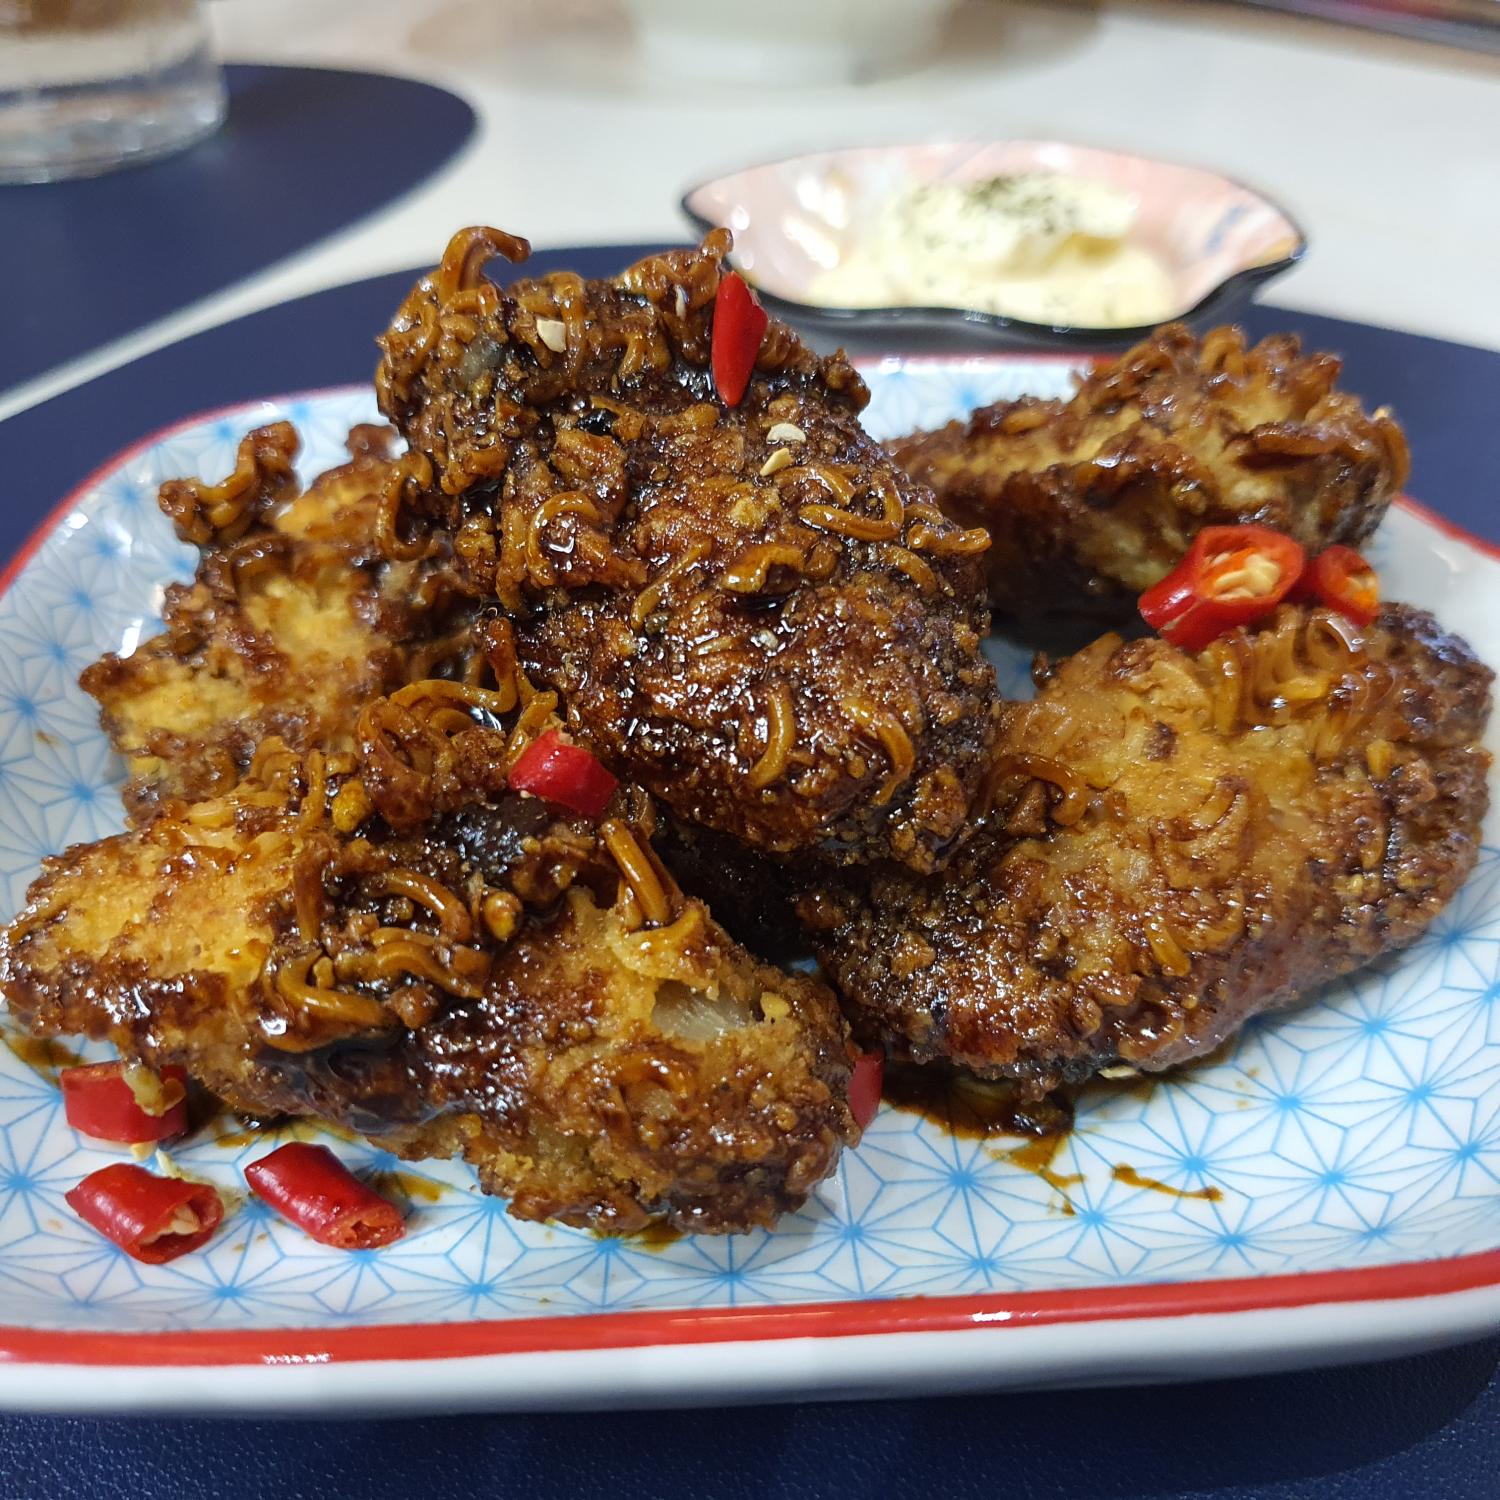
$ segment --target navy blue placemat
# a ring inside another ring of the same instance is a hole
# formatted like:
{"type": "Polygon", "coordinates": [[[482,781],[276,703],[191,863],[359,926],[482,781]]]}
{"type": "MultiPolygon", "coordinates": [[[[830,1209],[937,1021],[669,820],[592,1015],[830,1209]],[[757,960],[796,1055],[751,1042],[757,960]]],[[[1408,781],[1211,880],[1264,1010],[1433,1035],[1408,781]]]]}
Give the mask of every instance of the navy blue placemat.
{"type": "Polygon", "coordinates": [[[807,1500],[835,1497],[967,1500],[1456,1500],[1495,1500],[1500,1453],[1500,1340],[1363,1368],[1150,1389],[1065,1392],[736,1410],[392,1420],[296,1424],[24,1418],[0,1422],[0,1493],[10,1500],[172,1496],[172,1500],[346,1500],[408,1500],[413,1495],[573,1500],[807,1500]]]}
{"type": "Polygon", "coordinates": [[[233,64],[226,69],[230,110],[222,130],[178,155],[95,178],[41,185],[0,186],[0,392],[218,291],[372,213],[430,176],[462,146],[475,128],[471,107],[448,91],[408,79],[357,72],[233,64]]]}
{"type": "MultiPolygon", "coordinates": [[[[967,1500],[1066,1500],[1211,1497],[1215,1500],[1468,1500],[1500,1493],[1500,1340],[1369,1367],[1154,1390],[1061,1393],[720,1412],[477,1418],[304,1425],[23,1418],[0,1420],[0,1495],[8,1500],[171,1493],[182,1500],[248,1493],[265,1500],[385,1500],[413,1492],[582,1498],[622,1491],[649,1500],[753,1500],[911,1490],[967,1500]]],[[[0,423],[0,471],[6,475],[0,557],[13,551],[61,496],[84,475],[141,435],[198,409],[255,397],[368,378],[376,355],[371,342],[415,274],[402,272],[319,293],[190,338],[0,423]]],[[[1390,402],[1406,424],[1417,460],[1413,492],[1460,524],[1500,541],[1491,493],[1500,465],[1500,426],[1484,408],[1500,385],[1500,355],[1339,321],[1260,307],[1245,319],[1256,333],[1288,328],[1347,356],[1349,384],[1370,400],[1390,402]]],[[[568,265],[588,275],[608,274],[649,247],[619,246],[538,254],[534,270],[568,265]]]]}

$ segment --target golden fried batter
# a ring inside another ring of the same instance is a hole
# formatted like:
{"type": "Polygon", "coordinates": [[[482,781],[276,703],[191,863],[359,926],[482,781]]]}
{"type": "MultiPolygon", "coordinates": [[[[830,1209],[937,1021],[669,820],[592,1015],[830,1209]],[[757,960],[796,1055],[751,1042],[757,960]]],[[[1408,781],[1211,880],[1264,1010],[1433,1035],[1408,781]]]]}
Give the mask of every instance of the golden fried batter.
{"type": "Polygon", "coordinates": [[[287,1113],[334,1121],[408,1157],[464,1155],[518,1215],[626,1231],[663,1217],[682,1229],[735,1232],[798,1207],[856,1131],[846,1106],[849,1059],[844,1024],[825,986],[757,963],[669,879],[649,847],[655,811],[644,792],[620,789],[601,824],[561,815],[507,787],[508,769],[537,734],[557,727],[555,695],[535,690],[519,668],[510,624],[453,594],[442,545],[409,550],[389,535],[402,472],[373,429],[351,433],[352,462],[293,495],[294,432],[281,423],[246,437],[236,472],[221,485],[176,480],[163,487],[162,506],[204,550],[195,582],[172,592],[164,635],[84,673],[115,743],[130,757],[136,830],[51,859],[0,945],[0,988],[13,1015],[39,1034],[86,1033],[152,1065],[176,1062],[234,1107],[258,1117],[287,1113]]]}
{"type": "Polygon", "coordinates": [[[699,249],[654,256],[606,282],[559,273],[501,290],[479,274],[491,255],[525,256],[525,243],[490,229],[456,235],[440,267],[416,285],[384,338],[376,391],[411,448],[403,534],[414,548],[447,529],[470,591],[513,612],[525,670],[561,695],[568,723],[615,772],[652,790],[682,817],[773,852],[818,848],[841,859],[880,853],[929,869],[961,831],[993,734],[995,683],[979,647],[984,621],[978,560],[985,535],[953,528],[859,426],[867,390],[843,355],[818,359],[783,324],[770,323],[746,397],[731,409],[717,396],[708,370],[714,306],[728,235],[716,231],[699,249]]]}
{"type": "Polygon", "coordinates": [[[728,1232],[766,1224],[800,1204],[857,1132],[844,1104],[849,1065],[842,1020],[823,985],[757,964],[671,883],[648,853],[649,803],[620,792],[603,825],[552,816],[539,801],[503,790],[505,765],[518,748],[493,722],[498,693],[438,681],[413,684],[364,710],[357,755],[296,754],[269,740],[233,791],[204,801],[167,804],[147,826],[50,859],[0,946],[0,984],[12,1013],[39,1035],[82,1033],[155,1065],[176,1061],[235,1108],[257,1116],[293,1113],[336,1122],[408,1157],[462,1154],[517,1215],[627,1231],[660,1217],[683,1229],[728,1232]]]}
{"type": "Polygon", "coordinates": [[[1072,401],[1026,399],[980,408],[968,420],[891,443],[894,457],[916,478],[932,487],[942,508],[961,525],[986,527],[993,541],[987,560],[992,606],[1024,624],[1053,617],[1086,616],[1098,626],[1132,619],[1137,595],[1168,573],[1205,526],[1256,522],[1290,534],[1311,551],[1336,543],[1358,545],[1374,531],[1409,470],[1403,433],[1384,409],[1367,416],[1356,399],[1335,389],[1341,363],[1329,354],[1302,355],[1295,336],[1273,336],[1247,350],[1241,331],[1224,326],[1199,341],[1182,325],[1169,325],[1084,380],[1072,401]]]}
{"type": "Polygon", "coordinates": [[[1363,633],[1324,611],[1285,606],[1263,629],[1235,632],[1193,657],[1154,637],[1126,644],[1110,635],[1045,675],[1037,700],[1008,707],[996,754],[992,813],[940,877],[924,880],[892,866],[849,872],[803,896],[799,906],[860,1036],[914,1061],[947,1060],[989,1077],[1017,1080],[1032,1097],[1110,1065],[1159,1070],[1208,1052],[1252,1014],[1280,1006],[1414,938],[1452,896],[1472,867],[1485,808],[1488,755],[1480,746],[1493,674],[1423,612],[1392,605],[1363,633]]]}
{"type": "MultiPolygon", "coordinates": [[[[383,336],[377,395],[409,447],[395,458],[375,428],[352,434],[350,463],[296,494],[288,425],[252,432],[224,482],[173,481],[160,497],[182,536],[205,549],[194,583],[169,590],[164,635],[83,675],[131,769],[132,830],[49,860],[0,944],[0,993],[18,1020],[42,1035],[85,1033],[151,1065],[176,1062],[242,1112],[328,1119],[409,1157],[463,1155],[519,1215],[611,1229],[744,1230],[798,1207],[858,1132],[847,1105],[851,1046],[830,990],[756,961],[673,881],[653,846],[656,794],[673,810],[680,869],[740,871],[732,899],[772,919],[787,881],[863,1041],[1015,1083],[1029,1099],[1110,1066],[1160,1070],[1207,1051],[1245,1020],[1416,936],[1469,872],[1484,806],[1490,673],[1422,613],[1389,606],[1367,631],[1298,605],[1191,656],[1159,640],[1105,639],[1040,676],[1037,702],[1001,706],[982,650],[984,533],[961,528],[859,428],[867,392],[843,355],[821,360],[772,322],[743,402],[726,408],[707,368],[726,235],[640,263],[609,283],[558,274],[500,289],[480,274],[491,255],[525,256],[525,243],[479,228],[459,234],[383,336]],[[509,785],[518,756],[563,722],[623,778],[600,822],[568,815],[509,785]]],[[[1366,537],[1406,472],[1400,431],[1333,390],[1337,362],[1222,330],[1203,342],[1168,328],[1063,403],[1016,403],[901,448],[955,516],[993,532],[995,601],[1022,616],[1125,608],[1211,522],[1259,520],[1315,546],[1366,537]]]]}
{"type": "Polygon", "coordinates": [[[430,561],[388,561],[377,545],[382,491],[392,476],[384,429],[356,428],[350,437],[351,460],[297,495],[291,472],[297,434],[284,421],[251,433],[241,442],[236,472],[220,486],[175,479],[162,487],[161,503],[185,539],[207,547],[192,583],[169,586],[163,607],[165,631],[125,658],[110,653],[82,673],[81,684],[101,705],[103,726],[127,761],[130,778],[123,796],[133,816],[146,816],[162,795],[207,796],[231,788],[266,738],[276,736],[295,749],[347,750],[356,715],[370,699],[432,669],[437,633],[455,627],[442,574],[430,561]]]}

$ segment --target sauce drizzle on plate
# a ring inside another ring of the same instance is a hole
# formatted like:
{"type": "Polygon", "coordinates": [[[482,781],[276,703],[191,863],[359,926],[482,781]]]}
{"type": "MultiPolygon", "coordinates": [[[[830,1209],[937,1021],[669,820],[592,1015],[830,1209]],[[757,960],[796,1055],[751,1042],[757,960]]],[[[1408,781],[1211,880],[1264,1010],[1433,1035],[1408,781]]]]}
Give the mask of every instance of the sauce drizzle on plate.
{"type": "Polygon", "coordinates": [[[1224,1195],[1221,1189],[1212,1185],[1197,1189],[1176,1188],[1159,1180],[1145,1176],[1126,1164],[1117,1164],[1112,1170],[1111,1176],[1114,1180],[1135,1188],[1146,1189],[1182,1199],[1193,1199],[1212,1202],[1222,1201],[1224,1195]]]}
{"type": "Polygon", "coordinates": [[[1072,1103],[1050,1098],[1039,1101],[1022,1101],[1009,1086],[976,1079],[932,1065],[905,1066],[888,1063],[885,1071],[883,1100],[896,1109],[919,1114],[953,1135],[973,1140],[1002,1135],[1063,1139],[1073,1126],[1072,1103]]]}

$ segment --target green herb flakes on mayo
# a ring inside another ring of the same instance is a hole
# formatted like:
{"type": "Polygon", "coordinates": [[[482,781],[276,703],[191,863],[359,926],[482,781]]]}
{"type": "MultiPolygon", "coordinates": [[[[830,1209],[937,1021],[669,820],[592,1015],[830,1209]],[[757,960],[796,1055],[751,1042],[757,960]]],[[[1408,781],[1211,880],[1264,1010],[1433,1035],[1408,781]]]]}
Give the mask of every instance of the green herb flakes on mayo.
{"type": "Polygon", "coordinates": [[[877,211],[868,239],[814,281],[811,300],[831,307],[916,306],[972,308],[1038,323],[1086,327],[1125,327],[1159,323],[1181,312],[1165,267],[1146,248],[1128,241],[1138,215],[1134,198],[1106,184],[1063,174],[1025,173],[966,183],[946,181],[915,185],[894,196],[877,211]]]}

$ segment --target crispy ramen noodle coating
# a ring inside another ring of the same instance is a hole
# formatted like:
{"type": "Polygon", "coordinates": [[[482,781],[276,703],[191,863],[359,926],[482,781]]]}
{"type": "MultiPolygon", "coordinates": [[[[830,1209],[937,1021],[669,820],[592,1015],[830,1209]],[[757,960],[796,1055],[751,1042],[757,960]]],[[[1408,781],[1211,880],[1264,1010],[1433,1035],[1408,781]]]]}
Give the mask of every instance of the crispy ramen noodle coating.
{"type": "Polygon", "coordinates": [[[1487,798],[1488,755],[1479,745],[1490,706],[1491,672],[1423,612],[1391,605],[1362,633],[1325,611],[1286,606],[1264,628],[1234,632],[1193,657],[1156,638],[1126,643],[1110,635],[1050,671],[1035,702],[1008,706],[995,761],[992,812],[942,875],[926,880],[891,865],[841,873],[806,891],[799,905],[859,1036],[913,1061],[946,1060],[990,1078],[1014,1080],[1030,1098],[1111,1067],[1157,1071],[1207,1053],[1253,1015],[1285,1004],[1417,937],[1472,869],[1487,798]]]}
{"type": "Polygon", "coordinates": [[[558,273],[501,289],[480,274],[494,254],[522,259],[526,244],[496,230],[470,229],[454,237],[440,267],[415,286],[383,340],[377,394],[412,449],[401,535],[414,550],[450,533],[466,588],[512,613],[525,671],[560,696],[568,724],[618,774],[658,794],[678,816],[775,853],[817,849],[842,860],[887,855],[918,869],[934,867],[961,832],[985,765],[997,707],[993,676],[979,649],[986,624],[979,559],[985,534],[957,529],[860,428],[868,391],[842,354],[820,360],[781,323],[769,324],[745,399],[730,408],[716,395],[708,368],[715,301],[728,234],[715,232],[698,249],[653,256],[607,282],[558,273]]]}
{"type": "Polygon", "coordinates": [[[1171,570],[1206,526],[1257,523],[1285,532],[1313,552],[1335,543],[1357,546],[1372,534],[1409,471],[1406,439],[1385,410],[1367,415],[1356,399],[1336,389],[1341,362],[1327,354],[1303,355],[1295,336],[1273,336],[1248,349],[1238,328],[1220,327],[1200,341],[1181,325],[1168,325],[1086,378],[1070,402],[1029,398],[991,405],[932,433],[917,433],[888,445],[899,463],[934,491],[945,512],[961,525],[985,527],[993,540],[986,560],[991,603],[1024,625],[1054,617],[1086,617],[1097,626],[1133,620],[1136,597],[1171,570]]]}
{"type": "MultiPolygon", "coordinates": [[[[166,635],[88,674],[113,736],[130,755],[136,829],[50,860],[0,946],[0,986],[12,1015],[39,1034],[85,1033],[155,1065],[176,1061],[234,1107],[259,1118],[287,1113],[334,1121],[408,1157],[463,1155],[519,1215],[627,1231],[661,1217],[684,1229],[727,1232],[767,1223],[799,1205],[857,1133],[845,1104],[849,1065],[843,1022],[823,985],[757,963],[665,874],[651,849],[652,803],[639,789],[620,789],[598,826],[507,789],[507,772],[531,740],[555,724],[555,695],[535,690],[518,668],[507,622],[450,609],[438,561],[401,568],[372,543],[390,463],[357,431],[354,462],[295,497],[283,482],[274,501],[231,515],[206,485],[167,487],[168,510],[191,491],[210,496],[221,540],[173,602],[166,635]]],[[[292,434],[268,428],[246,440],[243,454],[292,453],[292,434]]]]}
{"type": "Polygon", "coordinates": [[[304,494],[296,492],[291,467],[298,443],[290,424],[281,422],[253,431],[241,442],[235,473],[219,486],[177,479],[162,486],[162,504],[183,539],[206,548],[192,583],[171,584],[164,593],[163,632],[124,658],[110,652],[83,672],[80,685],[100,703],[103,726],[127,761],[126,807],[136,819],[150,815],[162,796],[205,797],[233,788],[263,740],[276,735],[292,749],[351,750],[355,721],[363,704],[417,676],[435,675],[465,652],[472,607],[457,597],[440,558],[389,561],[380,545],[382,495],[391,485],[390,430],[363,426],[350,433],[351,462],[318,478],[304,494]]]}
{"type": "Polygon", "coordinates": [[[463,1155],[516,1215],[626,1232],[661,1217],[684,1230],[730,1232],[767,1224],[802,1203],[855,1132],[843,1101],[849,1066],[838,1013],[822,985],[757,964],[654,868],[644,839],[623,819],[605,828],[551,818],[538,801],[487,792],[403,833],[372,814],[353,834],[339,834],[328,811],[349,781],[345,758],[277,752],[271,744],[249,777],[226,796],[166,808],[150,825],[51,859],[0,949],[0,975],[12,1013],[38,1035],[82,1033],[156,1065],[177,1062],[234,1108],[256,1116],[304,1114],[360,1132],[404,1157],[463,1155]],[[643,907],[664,903],[663,924],[646,925],[643,907]],[[609,835],[635,846],[622,860],[609,835]]]}
{"type": "Polygon", "coordinates": [[[1490,673],[1423,613],[1391,606],[1365,631],[1301,605],[1189,655],[1162,641],[1107,638],[1040,674],[1036,703],[1001,705],[983,653],[985,548],[997,602],[1019,614],[1122,609],[1209,523],[1258,520],[1316,547],[1368,536],[1406,470],[1400,431],[1333,390],[1337,364],[1275,339],[1247,352],[1235,334],[1164,330],[1064,403],[1016,403],[902,448],[958,521],[860,429],[866,389],[842,354],[821,360],[772,321],[742,401],[725,404],[708,369],[727,234],[641,262],[610,282],[557,274],[500,288],[481,274],[494,255],[524,258],[524,241],[471,228],[411,292],[383,339],[377,396],[408,447],[398,455],[385,429],[355,429],[350,462],[296,493],[294,431],[282,422],[249,434],[227,479],[166,484],[161,506],[203,554],[194,581],[168,590],[164,634],[83,674],[128,768],[129,831],[50,859],[0,943],[0,991],[14,1017],[40,1035],[87,1034],[148,1065],[178,1064],[241,1112],[326,1119],[411,1158],[462,1155],[518,1215],[623,1232],[661,1219],[688,1231],[739,1232],[798,1208],[859,1132],[848,1106],[852,1048],[831,991],[754,959],[670,876],[654,844],[658,797],[671,809],[679,869],[737,871],[732,900],[773,916],[787,882],[863,1042],[1014,1083],[1028,1099],[1105,1068],[1163,1069],[1208,1051],[1244,1021],[1415,937],[1468,874],[1484,809],[1490,673]],[[521,756],[563,725],[622,779],[567,748],[611,798],[596,821],[519,792],[521,756]]]}

